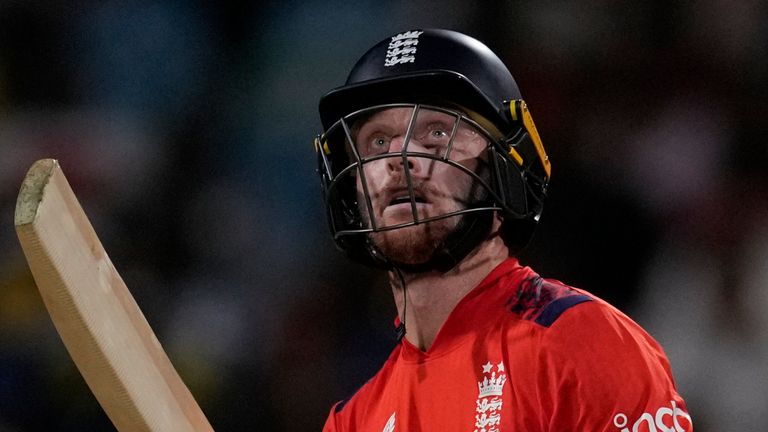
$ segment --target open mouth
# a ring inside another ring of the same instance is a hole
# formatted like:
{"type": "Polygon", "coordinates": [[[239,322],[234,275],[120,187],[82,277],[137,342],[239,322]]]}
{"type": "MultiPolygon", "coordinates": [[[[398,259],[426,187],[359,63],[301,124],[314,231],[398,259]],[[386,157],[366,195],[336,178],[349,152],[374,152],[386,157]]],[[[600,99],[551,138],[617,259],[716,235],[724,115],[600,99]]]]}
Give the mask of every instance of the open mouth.
{"type": "MultiPolygon", "coordinates": [[[[390,201],[389,206],[393,206],[401,204],[409,204],[409,206],[411,202],[411,198],[408,194],[403,196],[396,196],[390,201]]],[[[425,199],[417,195],[414,198],[414,200],[417,204],[422,203],[428,203],[425,199]]]]}

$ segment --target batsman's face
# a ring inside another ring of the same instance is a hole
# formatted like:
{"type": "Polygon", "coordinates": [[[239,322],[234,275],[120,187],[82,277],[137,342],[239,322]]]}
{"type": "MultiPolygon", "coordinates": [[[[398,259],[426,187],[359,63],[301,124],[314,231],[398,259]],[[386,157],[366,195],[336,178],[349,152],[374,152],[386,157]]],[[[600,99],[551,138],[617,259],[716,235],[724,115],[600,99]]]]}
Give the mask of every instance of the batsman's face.
{"type": "Polygon", "coordinates": [[[434,251],[456,227],[462,216],[453,216],[424,223],[421,221],[465,209],[479,192],[479,183],[464,170],[451,164],[458,164],[473,172],[485,164],[486,153],[489,143],[485,136],[470,124],[449,113],[421,108],[415,112],[413,107],[399,107],[378,111],[353,129],[355,145],[363,162],[364,182],[361,176],[357,181],[358,199],[364,219],[373,220],[377,228],[406,225],[400,228],[373,233],[372,237],[377,246],[387,255],[400,262],[416,264],[428,260],[434,251]],[[365,197],[366,188],[370,201],[370,208],[365,197]]]}

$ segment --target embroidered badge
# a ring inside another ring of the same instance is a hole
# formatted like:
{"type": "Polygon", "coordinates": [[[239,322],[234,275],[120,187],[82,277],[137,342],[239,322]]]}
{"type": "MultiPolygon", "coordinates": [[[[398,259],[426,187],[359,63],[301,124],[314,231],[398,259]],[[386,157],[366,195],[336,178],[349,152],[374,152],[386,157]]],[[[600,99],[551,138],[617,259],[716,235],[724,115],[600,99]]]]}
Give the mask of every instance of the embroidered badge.
{"type": "Polygon", "coordinates": [[[482,367],[483,372],[482,381],[478,381],[478,395],[476,403],[475,427],[474,432],[498,432],[501,419],[502,399],[504,385],[507,379],[503,362],[494,364],[489,361],[482,367]]]}
{"type": "Polygon", "coordinates": [[[414,30],[398,34],[392,37],[390,43],[389,43],[384,66],[387,67],[393,66],[398,64],[411,63],[415,62],[415,55],[417,50],[418,38],[423,32],[414,30]]]}
{"type": "Polygon", "coordinates": [[[394,411],[391,416],[386,423],[382,432],[394,432],[395,428],[396,413],[394,411]]]}

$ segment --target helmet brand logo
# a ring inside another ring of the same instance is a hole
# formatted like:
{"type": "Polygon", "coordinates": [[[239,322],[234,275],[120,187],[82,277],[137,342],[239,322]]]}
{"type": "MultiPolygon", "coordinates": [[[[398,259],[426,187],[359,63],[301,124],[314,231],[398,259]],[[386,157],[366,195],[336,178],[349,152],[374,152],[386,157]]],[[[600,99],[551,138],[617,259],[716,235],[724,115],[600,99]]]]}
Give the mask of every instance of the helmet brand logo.
{"type": "Polygon", "coordinates": [[[387,67],[393,66],[398,64],[411,63],[415,62],[415,54],[417,50],[418,38],[424,31],[410,31],[398,34],[392,37],[390,43],[389,43],[384,66],[387,67]]]}

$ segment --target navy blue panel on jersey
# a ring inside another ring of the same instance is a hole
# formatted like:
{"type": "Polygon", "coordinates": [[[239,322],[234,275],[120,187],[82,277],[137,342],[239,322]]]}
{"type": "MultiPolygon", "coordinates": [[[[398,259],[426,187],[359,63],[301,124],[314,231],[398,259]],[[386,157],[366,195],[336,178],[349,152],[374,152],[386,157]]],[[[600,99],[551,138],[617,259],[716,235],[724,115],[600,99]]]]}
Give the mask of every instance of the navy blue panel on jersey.
{"type": "Polygon", "coordinates": [[[559,317],[563,312],[572,307],[583,302],[591,301],[591,297],[584,295],[570,295],[572,296],[563,297],[556,300],[547,305],[540,315],[536,318],[535,322],[540,325],[547,327],[550,327],[559,317]]]}

